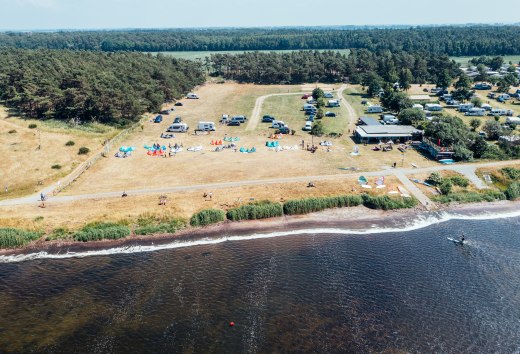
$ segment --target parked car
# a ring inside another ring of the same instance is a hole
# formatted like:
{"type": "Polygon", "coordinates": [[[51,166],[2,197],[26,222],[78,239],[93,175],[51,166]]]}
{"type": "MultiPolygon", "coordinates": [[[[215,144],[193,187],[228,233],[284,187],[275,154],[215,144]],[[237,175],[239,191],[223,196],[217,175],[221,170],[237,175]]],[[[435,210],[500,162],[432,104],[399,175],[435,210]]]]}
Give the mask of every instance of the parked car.
{"type": "Polygon", "coordinates": [[[162,115],[159,115],[155,117],[154,122],[155,123],[161,123],[163,119],[162,115]]]}
{"type": "Polygon", "coordinates": [[[336,113],[334,112],[327,111],[325,114],[326,117],[336,117],[336,113]]]}
{"type": "Polygon", "coordinates": [[[314,122],[315,116],[314,115],[310,115],[307,119],[307,121],[312,122],[314,122]]]}
{"type": "Polygon", "coordinates": [[[230,121],[227,125],[228,126],[239,126],[242,124],[239,121],[234,120],[230,121]]]}
{"type": "Polygon", "coordinates": [[[240,121],[238,122],[243,123],[247,120],[246,116],[240,115],[236,116],[234,116],[232,117],[232,121],[240,121]]]}
{"type": "Polygon", "coordinates": [[[312,127],[312,122],[308,121],[307,121],[305,125],[302,129],[304,131],[311,131],[312,127]]]}
{"type": "Polygon", "coordinates": [[[288,126],[284,126],[279,128],[276,130],[276,133],[287,134],[289,134],[291,131],[288,126]]]}
{"type": "Polygon", "coordinates": [[[307,98],[312,97],[312,94],[305,94],[300,98],[305,99],[309,99],[307,98]]]}
{"type": "Polygon", "coordinates": [[[164,110],[159,113],[162,115],[168,115],[172,112],[176,110],[173,108],[170,109],[164,110]]]}
{"type": "Polygon", "coordinates": [[[262,122],[266,123],[270,123],[275,120],[275,117],[268,115],[264,115],[262,119],[262,122]]]}
{"type": "Polygon", "coordinates": [[[173,105],[176,106],[183,106],[183,103],[181,102],[177,102],[173,105]]]}
{"type": "Polygon", "coordinates": [[[175,118],[173,122],[173,124],[180,123],[182,122],[182,118],[179,116],[175,117],[175,118]]]}
{"type": "Polygon", "coordinates": [[[496,94],[491,92],[487,94],[488,99],[489,98],[493,98],[491,99],[495,98],[496,94]]]}
{"type": "Polygon", "coordinates": [[[332,98],[334,97],[332,93],[328,92],[326,92],[323,97],[326,98],[332,98]]]}

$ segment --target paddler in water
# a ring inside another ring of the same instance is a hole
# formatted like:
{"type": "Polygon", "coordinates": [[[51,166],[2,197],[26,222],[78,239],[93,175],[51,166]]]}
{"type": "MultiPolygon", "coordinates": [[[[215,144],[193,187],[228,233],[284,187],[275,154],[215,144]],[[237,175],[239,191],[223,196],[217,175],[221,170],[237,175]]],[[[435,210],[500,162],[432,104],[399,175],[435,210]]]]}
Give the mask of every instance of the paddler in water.
{"type": "Polygon", "coordinates": [[[465,236],[463,232],[460,239],[460,243],[463,244],[465,241],[465,236]]]}

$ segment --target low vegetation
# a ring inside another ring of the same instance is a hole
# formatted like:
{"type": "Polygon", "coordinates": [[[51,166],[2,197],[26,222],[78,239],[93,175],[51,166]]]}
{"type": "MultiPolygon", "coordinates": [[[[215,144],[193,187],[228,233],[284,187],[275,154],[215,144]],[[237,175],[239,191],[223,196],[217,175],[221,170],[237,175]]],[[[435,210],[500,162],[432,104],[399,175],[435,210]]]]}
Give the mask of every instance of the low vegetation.
{"type": "Polygon", "coordinates": [[[86,147],[80,147],[78,151],[78,155],[84,155],[89,153],[90,151],[90,149],[86,147]]]}
{"type": "Polygon", "coordinates": [[[284,214],[289,215],[295,215],[304,214],[335,208],[341,208],[361,205],[363,201],[362,197],[358,195],[343,195],[345,196],[321,197],[317,197],[294,200],[290,200],[284,203],[283,208],[284,214]]]}
{"type": "Polygon", "coordinates": [[[165,215],[143,214],[138,217],[137,222],[137,226],[133,232],[137,235],[166,234],[172,234],[186,227],[186,221],[182,219],[174,217],[170,215],[165,215]]]}
{"type": "Polygon", "coordinates": [[[283,208],[279,203],[275,203],[270,201],[263,201],[259,202],[241,206],[228,210],[226,215],[227,219],[232,221],[249,220],[264,219],[274,217],[278,217],[283,215],[283,208]]]}
{"type": "Polygon", "coordinates": [[[75,142],[71,140],[67,141],[65,145],[68,146],[74,146],[75,144],[75,142]]]}
{"type": "Polygon", "coordinates": [[[418,202],[416,198],[412,197],[407,198],[401,197],[379,196],[372,196],[366,194],[362,196],[364,206],[371,209],[391,210],[398,209],[406,209],[416,207],[418,202]]]}
{"type": "Polygon", "coordinates": [[[190,220],[190,225],[196,227],[201,226],[205,226],[221,222],[225,220],[226,215],[224,211],[216,209],[205,209],[193,215],[190,220]]]}
{"type": "Polygon", "coordinates": [[[56,165],[52,165],[51,168],[54,169],[58,170],[62,168],[63,167],[59,164],[54,164],[56,165]]]}
{"type": "Polygon", "coordinates": [[[463,191],[454,193],[450,193],[446,195],[440,195],[432,197],[433,201],[441,203],[446,204],[454,202],[463,203],[488,202],[492,202],[507,199],[503,192],[492,190],[485,190],[483,191],[463,191]]]}
{"type": "Polygon", "coordinates": [[[0,228],[0,248],[14,248],[23,246],[27,244],[32,241],[37,240],[41,235],[40,233],[33,231],[27,231],[18,229],[10,228],[0,228]]]}
{"type": "Polygon", "coordinates": [[[86,242],[90,241],[109,240],[114,240],[126,237],[130,235],[131,231],[129,227],[124,225],[113,223],[95,223],[91,224],[88,224],[81,229],[72,236],[75,241],[86,242]]]}

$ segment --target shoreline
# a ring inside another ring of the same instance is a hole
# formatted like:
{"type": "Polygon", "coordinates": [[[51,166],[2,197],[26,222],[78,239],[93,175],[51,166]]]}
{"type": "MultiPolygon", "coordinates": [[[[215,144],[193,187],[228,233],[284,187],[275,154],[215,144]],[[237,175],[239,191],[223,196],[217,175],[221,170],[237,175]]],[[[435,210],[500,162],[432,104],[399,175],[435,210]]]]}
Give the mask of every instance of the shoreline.
{"type": "Polygon", "coordinates": [[[194,242],[204,240],[226,239],[232,237],[244,237],[262,234],[276,233],[281,235],[289,233],[294,234],[304,230],[308,231],[330,229],[335,229],[357,234],[368,233],[382,233],[391,231],[402,232],[425,227],[436,223],[459,218],[498,218],[520,215],[520,201],[498,201],[466,204],[455,204],[441,207],[434,211],[427,211],[421,208],[392,210],[386,211],[369,209],[363,206],[333,209],[303,215],[289,216],[267,219],[236,222],[226,222],[199,228],[188,227],[174,234],[158,234],[142,236],[133,235],[117,240],[106,240],[86,242],[57,240],[51,241],[39,240],[21,248],[7,249],[0,250],[0,257],[21,256],[44,252],[51,255],[70,254],[81,252],[91,252],[104,251],[116,248],[139,247],[160,247],[176,242],[194,242]]]}

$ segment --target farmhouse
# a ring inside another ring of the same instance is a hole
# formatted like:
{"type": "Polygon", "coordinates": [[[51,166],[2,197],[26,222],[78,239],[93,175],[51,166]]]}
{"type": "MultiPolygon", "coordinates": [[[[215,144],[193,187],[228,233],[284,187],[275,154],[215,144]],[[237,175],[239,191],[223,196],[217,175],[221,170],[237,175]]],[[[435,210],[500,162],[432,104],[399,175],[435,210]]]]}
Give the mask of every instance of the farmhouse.
{"type": "Polygon", "coordinates": [[[418,139],[415,137],[422,135],[423,132],[412,126],[394,125],[383,125],[380,124],[376,125],[361,125],[356,128],[355,135],[359,142],[364,143],[378,143],[379,141],[398,140],[402,142],[410,140],[414,137],[414,141],[418,139]]]}

